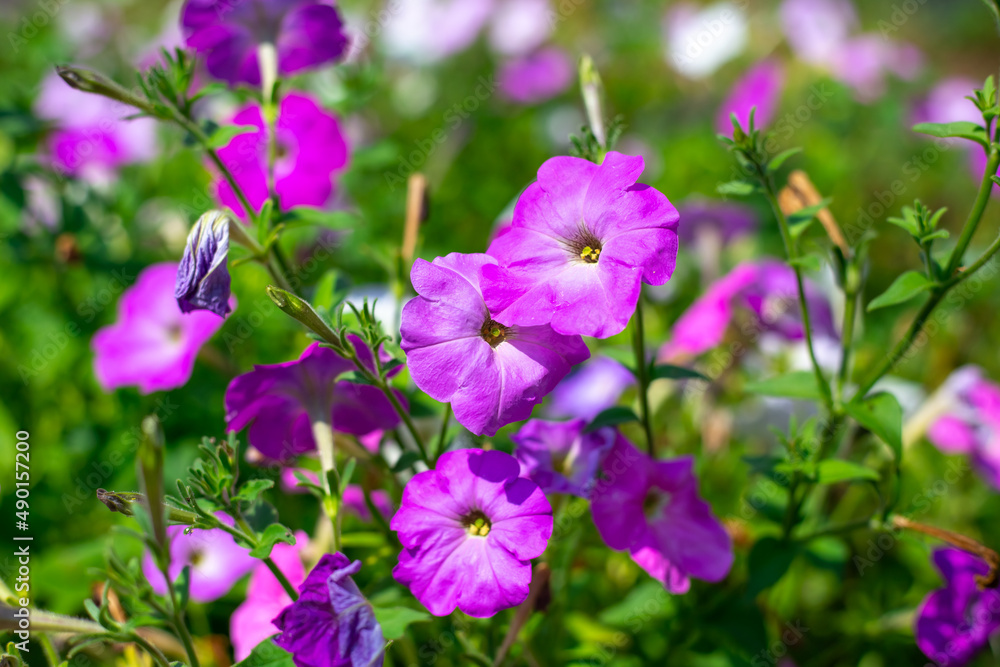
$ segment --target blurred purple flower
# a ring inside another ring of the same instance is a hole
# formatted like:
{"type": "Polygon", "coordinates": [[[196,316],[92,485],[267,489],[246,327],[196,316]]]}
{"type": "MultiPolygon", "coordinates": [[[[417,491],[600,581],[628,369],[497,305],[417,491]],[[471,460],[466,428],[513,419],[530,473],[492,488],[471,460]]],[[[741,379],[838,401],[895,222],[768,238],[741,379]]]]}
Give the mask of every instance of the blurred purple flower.
{"type": "MultiPolygon", "coordinates": [[[[278,157],[275,164],[275,187],[283,211],[298,205],[320,207],[328,203],[333,192],[332,175],[347,164],[348,148],[335,116],[325,111],[309,96],[292,92],[281,100],[276,126],[278,157]]],[[[241,109],[233,118],[230,124],[257,127],[257,131],[237,135],[217,153],[232,173],[254,209],[258,211],[268,197],[267,182],[267,134],[259,106],[255,104],[241,109]]],[[[245,220],[246,214],[228,183],[219,175],[216,186],[220,200],[245,220]]]]}
{"type": "Polygon", "coordinates": [[[456,420],[477,435],[492,435],[504,425],[527,418],[533,408],[569,371],[572,366],[589,358],[589,351],[580,337],[557,334],[549,325],[515,326],[496,319],[483,300],[480,277],[483,267],[495,266],[495,259],[486,255],[453,253],[430,262],[416,260],[411,271],[411,281],[418,295],[404,306],[401,319],[401,347],[406,353],[409,370],[415,384],[434,399],[452,404],[456,420]]]}
{"type": "Polygon", "coordinates": [[[524,325],[550,324],[556,332],[605,338],[623,331],[636,307],[642,283],[662,286],[673,273],[677,251],[677,212],[664,195],[650,186],[636,183],[644,167],[644,159],[609,151],[600,166],[581,158],[555,157],[548,160],[538,169],[538,180],[527,188],[518,199],[511,228],[493,240],[487,253],[497,259],[497,265],[483,266],[483,292],[487,305],[503,321],[524,325]]]}
{"type": "Polygon", "coordinates": [[[859,101],[867,103],[876,100],[884,94],[886,74],[890,73],[902,79],[909,80],[916,77],[923,65],[923,55],[914,45],[892,42],[879,35],[871,33],[852,38],[843,43],[829,64],[835,78],[853,88],[859,101]]]}
{"type": "Polygon", "coordinates": [[[987,380],[980,369],[974,366],[965,366],[952,374],[946,382],[945,389],[951,397],[952,409],[933,423],[927,433],[928,439],[943,452],[950,454],[964,454],[970,457],[982,476],[994,487],[1000,489],[1000,386],[987,380]]]}
{"type": "Polygon", "coordinates": [[[348,42],[338,11],[331,5],[313,0],[187,0],[181,12],[181,26],[188,45],[204,55],[207,68],[212,75],[233,84],[241,83],[260,85],[261,79],[258,58],[258,47],[265,43],[273,45],[277,52],[278,74],[288,75],[338,59],[347,50],[348,42]]]}
{"type": "Polygon", "coordinates": [[[552,390],[551,398],[544,412],[549,416],[559,418],[579,418],[590,421],[602,411],[616,404],[618,400],[627,388],[635,384],[636,379],[630,370],[620,363],[608,357],[596,357],[576,368],[552,390]]]}
{"type": "Polygon", "coordinates": [[[770,124],[779,102],[784,83],[784,67],[775,60],[765,60],[748,69],[735,84],[719,109],[716,120],[716,131],[729,137],[734,132],[730,115],[735,113],[743,129],[747,129],[749,125],[749,116],[752,108],[756,108],[754,117],[756,128],[765,128],[770,124]]]}
{"type": "Polygon", "coordinates": [[[698,495],[697,480],[693,472],[693,458],[689,456],[668,460],[654,460],[640,452],[619,434],[610,453],[605,457],[602,468],[603,477],[590,496],[594,524],[608,546],[619,551],[628,550],[636,563],[664,585],[669,593],[685,593],[690,585],[689,577],[715,582],[724,579],[733,564],[732,542],[724,526],[712,513],[711,507],[698,495]]]}
{"type": "MultiPolygon", "coordinates": [[[[284,462],[297,455],[317,449],[311,425],[314,418],[328,418],[334,431],[358,435],[365,434],[377,429],[394,427],[400,420],[390,402],[377,387],[336,380],[338,376],[355,368],[354,363],[340,356],[332,349],[312,343],[297,360],[273,365],[258,365],[251,371],[235,378],[228,386],[225,397],[227,431],[240,431],[249,424],[248,442],[268,458],[284,462]]],[[[374,369],[370,351],[358,337],[349,335],[358,355],[368,367],[374,369]]]]}
{"type": "MultiPolygon", "coordinates": [[[[344,509],[356,515],[364,521],[371,521],[372,515],[364,499],[364,493],[361,485],[349,484],[344,490],[342,500],[344,509]]],[[[319,486],[319,479],[316,473],[307,469],[286,467],[281,470],[281,488],[287,493],[307,493],[306,489],[300,486],[294,473],[298,473],[304,476],[315,485],[319,486]]],[[[389,493],[382,489],[376,489],[371,492],[372,502],[385,518],[391,517],[395,509],[389,493]]]]}
{"type": "MultiPolygon", "coordinates": [[[[733,319],[735,307],[741,307],[753,315],[757,333],[774,333],[789,341],[801,340],[804,335],[797,299],[797,287],[793,270],[781,262],[767,260],[757,263],[743,263],[710,286],[675,323],[671,338],[659,350],[658,359],[666,362],[700,354],[716,346],[721,342],[733,319]]],[[[805,285],[806,297],[815,336],[838,339],[829,302],[816,286],[807,281],[805,285]]]]}
{"type": "MultiPolygon", "coordinates": [[[[285,607],[292,603],[291,598],[265,563],[258,561],[251,575],[245,600],[233,613],[230,620],[230,635],[237,662],[245,659],[258,644],[279,631],[273,620],[285,607]]],[[[308,536],[304,531],[297,531],[295,544],[277,543],[272,549],[271,558],[292,585],[298,587],[305,579],[302,552],[308,543],[308,536]]]]}
{"type": "MultiPolygon", "coordinates": [[[[249,555],[248,550],[237,545],[232,535],[222,529],[195,530],[185,535],[186,525],[167,526],[167,533],[170,543],[170,562],[168,573],[171,582],[176,581],[184,567],[190,566],[190,598],[197,602],[209,602],[224,596],[237,581],[253,569],[260,562],[249,555]]],[[[168,585],[148,550],[143,557],[142,572],[157,595],[167,595],[168,585]]],[[[232,526],[235,522],[227,515],[219,511],[215,516],[226,525],[232,526]]]]}
{"type": "Polygon", "coordinates": [[[203,311],[183,314],[174,296],[174,287],[178,266],[173,263],[162,263],[147,267],[139,273],[133,286],[125,290],[118,304],[118,321],[99,330],[92,339],[91,346],[95,353],[94,370],[98,382],[104,390],[109,392],[118,387],[136,385],[142,394],[171,389],[184,385],[190,378],[199,349],[222,325],[224,320],[214,313],[203,311]]]}
{"type": "Polygon", "coordinates": [[[560,422],[533,419],[525,423],[511,439],[517,446],[515,455],[521,466],[521,474],[532,480],[546,493],[562,493],[588,498],[596,481],[596,476],[604,457],[614,443],[617,434],[613,428],[601,428],[589,433],[583,432],[588,422],[583,419],[560,422]]]}
{"type": "Polygon", "coordinates": [[[383,665],[385,638],[370,603],[366,600],[351,577],[361,570],[361,560],[350,561],[340,552],[324,555],[299,587],[300,597],[280,613],[273,621],[282,633],[274,638],[274,644],[292,653],[296,667],[363,666],[367,667],[383,665]]]}
{"type": "Polygon", "coordinates": [[[207,310],[224,318],[230,311],[230,277],[227,266],[230,216],[218,211],[210,211],[200,217],[190,231],[176,277],[175,296],[182,312],[187,313],[197,310],[207,310]]]}
{"type": "Polygon", "coordinates": [[[544,552],[553,528],[552,509],[543,492],[534,482],[519,476],[519,466],[515,458],[502,452],[467,449],[447,452],[440,457],[435,470],[420,472],[405,486],[401,506],[389,524],[397,533],[404,548],[393,571],[394,579],[408,587],[417,599],[435,616],[446,616],[456,608],[473,617],[488,617],[519,604],[527,598],[531,576],[531,560],[544,552]]]}
{"type": "Polygon", "coordinates": [[[757,219],[753,209],[745,204],[702,199],[690,199],[679,206],[680,222],[678,226],[678,235],[682,244],[695,243],[700,238],[709,234],[719,237],[722,243],[727,244],[739,238],[753,233],[757,227],[757,219]]]}
{"type": "Polygon", "coordinates": [[[466,48],[474,42],[489,18],[494,6],[494,0],[408,0],[397,4],[384,27],[383,45],[390,55],[423,64],[437,62],[466,48]]]}
{"type": "Polygon", "coordinates": [[[783,29],[789,45],[798,58],[805,62],[817,65],[825,65],[833,61],[842,46],[848,39],[857,26],[858,22],[854,6],[850,0],[786,0],[781,5],[780,12],[783,29]]]}
{"type": "Polygon", "coordinates": [[[971,661],[980,651],[988,646],[991,637],[1000,626],[1000,591],[994,588],[979,589],[975,577],[987,575],[989,568],[987,564],[975,556],[954,548],[945,548],[934,551],[933,560],[945,583],[945,587],[931,592],[919,607],[915,624],[916,644],[926,656],[943,667],[961,667],[971,661]]]}
{"type": "Polygon", "coordinates": [[[527,105],[540,103],[557,95],[566,89],[574,79],[574,65],[564,51],[555,47],[548,47],[522,58],[506,62],[501,68],[498,79],[499,90],[505,97],[514,102],[527,105]]]}
{"type": "Polygon", "coordinates": [[[491,15],[488,36],[490,45],[493,51],[504,56],[523,56],[539,48],[551,34],[555,25],[555,15],[548,0],[500,0],[491,15]]]}
{"type": "Polygon", "coordinates": [[[149,118],[123,119],[135,113],[135,109],[100,95],[80,91],[70,87],[55,72],[43,79],[34,107],[35,114],[41,119],[52,123],[53,129],[46,141],[47,150],[56,169],[73,177],[79,177],[96,184],[105,184],[113,180],[117,168],[125,164],[151,160],[156,154],[155,120],[149,118]]]}

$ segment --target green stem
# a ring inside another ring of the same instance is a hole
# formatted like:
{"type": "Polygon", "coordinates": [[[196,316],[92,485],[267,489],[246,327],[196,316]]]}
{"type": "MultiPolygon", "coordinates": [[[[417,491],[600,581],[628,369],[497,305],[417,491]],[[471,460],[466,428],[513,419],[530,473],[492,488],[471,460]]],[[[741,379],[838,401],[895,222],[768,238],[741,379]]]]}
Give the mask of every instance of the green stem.
{"type": "Polygon", "coordinates": [[[414,441],[419,451],[422,460],[430,467],[432,467],[432,463],[428,456],[426,448],[420,435],[416,428],[415,424],[410,416],[399,401],[392,389],[388,384],[383,381],[379,383],[379,387],[387,397],[393,407],[400,417],[414,441]]]}
{"type": "Polygon", "coordinates": [[[275,577],[292,600],[294,601],[298,599],[298,592],[270,556],[263,559],[263,561],[275,577]]]}
{"type": "MultiPolygon", "coordinates": [[[[858,301],[858,290],[849,285],[845,289],[845,299],[843,325],[841,335],[841,360],[837,380],[836,397],[835,402],[840,405],[843,401],[844,391],[850,375],[851,361],[851,355],[853,347],[855,323],[858,301]]],[[[848,268],[848,272],[853,271],[853,266],[848,268]]]]}
{"type": "Polygon", "coordinates": [[[335,553],[340,550],[341,538],[340,534],[342,513],[340,511],[340,482],[336,467],[334,447],[334,438],[329,416],[315,414],[311,416],[313,434],[317,445],[321,466],[321,485],[324,491],[323,505],[333,527],[333,549],[335,553]],[[331,476],[336,487],[331,486],[331,476]]]}
{"type": "Polygon", "coordinates": [[[433,462],[436,464],[436,462],[443,452],[446,445],[446,440],[448,428],[452,414],[452,408],[451,403],[446,403],[444,413],[442,417],[442,422],[435,450],[433,462]]]}
{"type": "Polygon", "coordinates": [[[994,182],[989,177],[997,173],[998,166],[1000,166],[1000,147],[994,144],[989,151],[986,169],[975,202],[956,245],[949,259],[945,275],[951,277],[960,266],[965,252],[977,229],[990,198],[994,182]]]}
{"type": "MultiPolygon", "coordinates": [[[[220,522],[218,526],[236,537],[240,537],[250,544],[252,548],[256,547],[259,543],[254,532],[240,512],[236,511],[230,511],[229,513],[234,519],[237,525],[240,530],[238,531],[220,522]]],[[[262,559],[288,594],[293,601],[298,599],[298,592],[284,574],[278,567],[271,557],[262,559]]]]}
{"type": "Polygon", "coordinates": [[[143,638],[136,632],[132,632],[127,639],[133,643],[143,648],[146,652],[159,667],[170,667],[170,662],[163,653],[149,642],[143,638]]]}
{"type": "Polygon", "coordinates": [[[57,667],[60,663],[59,656],[48,634],[44,633],[38,633],[37,638],[42,647],[43,653],[49,666],[52,667],[57,667]]]}
{"type": "Polygon", "coordinates": [[[650,456],[655,456],[655,446],[648,397],[649,377],[644,338],[644,322],[641,292],[636,307],[634,325],[632,329],[633,335],[633,348],[636,365],[636,373],[639,385],[639,399],[641,415],[640,416],[646,436],[648,452],[650,456]]]}
{"type": "Polygon", "coordinates": [[[835,535],[839,535],[852,532],[855,530],[871,526],[871,517],[867,518],[861,519],[846,523],[827,527],[816,531],[796,539],[795,541],[799,543],[805,543],[820,537],[835,535]]]}

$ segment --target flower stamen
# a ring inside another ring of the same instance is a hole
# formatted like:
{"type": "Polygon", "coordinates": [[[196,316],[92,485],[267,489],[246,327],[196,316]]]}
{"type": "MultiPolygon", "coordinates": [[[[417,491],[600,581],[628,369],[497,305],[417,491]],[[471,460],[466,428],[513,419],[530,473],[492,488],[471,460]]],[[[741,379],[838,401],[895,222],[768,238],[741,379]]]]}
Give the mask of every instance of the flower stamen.
{"type": "Polygon", "coordinates": [[[462,518],[462,522],[469,534],[473,536],[486,537],[489,533],[492,525],[489,519],[481,511],[477,510],[462,518]]]}
{"type": "Polygon", "coordinates": [[[504,341],[508,332],[508,328],[491,319],[487,319],[481,329],[481,337],[489,343],[494,348],[504,341]]]}

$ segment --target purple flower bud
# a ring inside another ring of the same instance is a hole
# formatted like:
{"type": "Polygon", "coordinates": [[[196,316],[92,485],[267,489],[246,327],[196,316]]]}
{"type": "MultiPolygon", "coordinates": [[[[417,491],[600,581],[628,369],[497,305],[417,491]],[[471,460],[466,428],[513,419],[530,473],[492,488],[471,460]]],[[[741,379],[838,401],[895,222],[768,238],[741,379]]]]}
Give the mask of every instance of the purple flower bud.
{"type": "Polygon", "coordinates": [[[187,313],[196,310],[208,310],[224,317],[230,312],[230,276],[226,265],[229,246],[229,216],[222,212],[213,210],[202,215],[190,230],[184,252],[178,269],[175,287],[175,296],[182,312],[187,313]]]}

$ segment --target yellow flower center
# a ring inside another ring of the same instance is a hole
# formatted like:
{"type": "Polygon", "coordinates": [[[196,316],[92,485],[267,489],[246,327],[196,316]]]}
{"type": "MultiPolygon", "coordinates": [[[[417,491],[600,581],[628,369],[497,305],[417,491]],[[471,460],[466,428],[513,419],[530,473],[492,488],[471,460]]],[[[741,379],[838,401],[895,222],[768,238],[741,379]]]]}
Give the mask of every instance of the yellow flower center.
{"type": "Polygon", "coordinates": [[[601,247],[593,248],[589,245],[587,245],[582,248],[580,255],[581,259],[588,263],[597,263],[601,253],[601,247]]]}
{"type": "Polygon", "coordinates": [[[491,319],[487,319],[481,329],[481,337],[489,343],[494,348],[506,339],[508,328],[491,319]]]}
{"type": "Polygon", "coordinates": [[[463,524],[471,536],[485,537],[489,534],[491,527],[491,522],[482,512],[477,510],[463,518],[463,524]]]}

